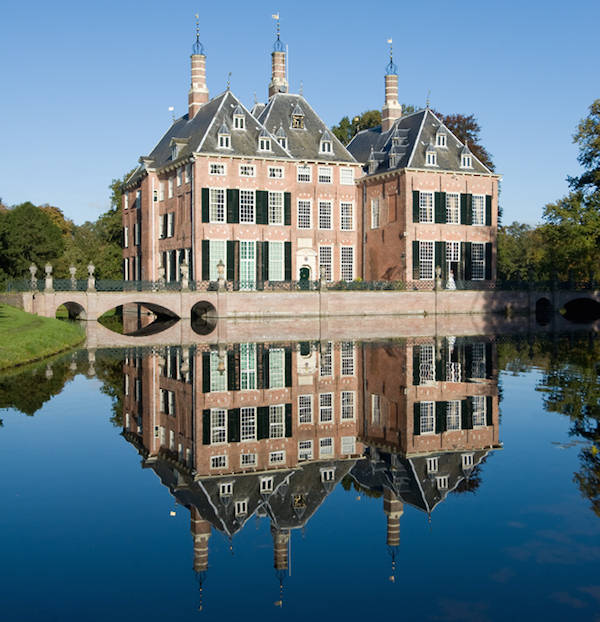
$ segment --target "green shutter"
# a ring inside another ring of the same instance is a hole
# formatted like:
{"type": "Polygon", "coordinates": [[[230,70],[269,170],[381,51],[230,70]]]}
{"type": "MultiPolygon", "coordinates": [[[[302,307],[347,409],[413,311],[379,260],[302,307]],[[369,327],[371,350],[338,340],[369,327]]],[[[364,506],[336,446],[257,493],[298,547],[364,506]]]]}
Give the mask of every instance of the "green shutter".
{"type": "Polygon", "coordinates": [[[263,244],[263,249],[262,258],[263,266],[262,281],[269,281],[269,242],[265,241],[263,244]]]}
{"type": "Polygon", "coordinates": [[[235,273],[235,242],[229,240],[226,242],[227,264],[227,270],[226,279],[233,282],[235,273]]]}
{"type": "Polygon", "coordinates": [[[493,424],[493,401],[492,396],[486,396],[486,425],[488,426],[492,426],[493,424]]]}
{"type": "Polygon", "coordinates": [[[447,401],[440,401],[435,403],[435,433],[438,434],[442,433],[446,431],[446,425],[447,401]]]}
{"type": "Polygon", "coordinates": [[[227,442],[240,442],[240,429],[241,425],[240,418],[240,409],[238,408],[228,410],[227,416],[228,418],[227,438],[227,442]]]}
{"type": "Polygon", "coordinates": [[[263,243],[259,241],[255,243],[255,272],[256,290],[264,290],[263,277],[263,243]]]}
{"type": "Polygon", "coordinates": [[[439,192],[435,192],[434,195],[435,221],[435,223],[445,223],[446,221],[445,193],[439,192]]]}
{"type": "Polygon", "coordinates": [[[414,402],[413,407],[414,422],[413,420],[414,427],[413,430],[414,435],[420,435],[420,402],[414,402]]]}
{"type": "Polygon", "coordinates": [[[491,342],[487,342],[485,346],[486,368],[486,379],[492,379],[493,373],[493,345],[491,342]]]}
{"type": "Polygon", "coordinates": [[[492,280],[492,243],[487,242],[489,243],[485,243],[485,280],[492,280]]]}
{"type": "Polygon", "coordinates": [[[203,445],[210,445],[210,439],[211,441],[210,432],[210,410],[205,408],[202,412],[202,441],[203,445]]]}
{"type": "Polygon", "coordinates": [[[267,218],[268,212],[268,192],[266,191],[256,190],[256,224],[267,224],[268,220],[267,218]]]}
{"type": "Polygon", "coordinates": [[[239,223],[239,189],[227,189],[227,223],[239,223]]]}
{"type": "Polygon", "coordinates": [[[416,345],[413,345],[412,355],[413,365],[413,385],[417,387],[420,383],[420,346],[416,345]]]}
{"type": "Polygon", "coordinates": [[[233,350],[227,350],[227,373],[228,377],[227,390],[230,391],[235,390],[236,369],[235,362],[235,355],[233,350]]]}
{"type": "Polygon", "coordinates": [[[292,403],[285,403],[285,435],[287,438],[292,437],[292,403]]]}
{"type": "Polygon", "coordinates": [[[256,343],[256,387],[258,390],[269,387],[264,385],[263,367],[264,363],[264,352],[265,348],[263,343],[256,343]]]}
{"type": "Polygon", "coordinates": [[[472,194],[460,194],[461,220],[461,224],[470,225],[472,224],[472,194]]]}
{"type": "Polygon", "coordinates": [[[209,280],[209,250],[210,246],[209,244],[209,240],[202,240],[201,247],[201,252],[202,280],[206,281],[209,280]]]}
{"type": "Polygon", "coordinates": [[[469,381],[472,377],[472,372],[473,350],[473,345],[474,344],[470,343],[465,345],[464,351],[465,353],[465,367],[463,376],[465,381],[469,381]]]}
{"type": "Polygon", "coordinates": [[[468,280],[472,280],[472,261],[471,256],[472,242],[465,242],[463,250],[464,250],[463,254],[464,260],[464,279],[468,281],[468,280]]]}
{"type": "Polygon", "coordinates": [[[235,344],[233,348],[233,352],[231,368],[231,381],[229,387],[228,387],[230,391],[234,391],[239,390],[240,386],[240,344],[235,344]]]}
{"type": "Polygon", "coordinates": [[[434,244],[434,253],[435,261],[434,274],[437,275],[437,267],[439,266],[442,272],[442,278],[445,278],[444,273],[446,264],[445,257],[446,249],[446,245],[444,241],[436,241],[434,244]]]}
{"type": "Polygon", "coordinates": [[[412,241],[412,254],[413,276],[413,280],[419,280],[420,274],[419,249],[419,241],[412,241]]]}
{"type": "Polygon", "coordinates": [[[291,355],[292,353],[290,348],[286,348],[285,351],[284,361],[285,365],[285,387],[291,387],[292,365],[292,359],[291,355]]]}
{"type": "Polygon", "coordinates": [[[472,194],[469,193],[465,195],[466,197],[467,210],[466,208],[467,215],[467,222],[464,224],[472,225],[473,208],[472,207],[472,194]]]}
{"type": "Polygon", "coordinates": [[[419,191],[413,190],[413,222],[419,222],[419,191]]]}
{"type": "Polygon", "coordinates": [[[291,246],[291,242],[286,241],[284,244],[284,278],[287,282],[292,280],[292,265],[291,246]]]}
{"type": "Polygon", "coordinates": [[[206,394],[210,392],[210,352],[202,352],[202,392],[206,394]]]}
{"type": "Polygon", "coordinates": [[[257,407],[257,439],[259,440],[269,438],[269,407],[267,406],[257,407]]]}
{"type": "Polygon", "coordinates": [[[263,377],[263,387],[267,389],[270,388],[270,384],[269,349],[265,347],[263,350],[262,359],[263,359],[262,363],[263,377]]]}
{"type": "Polygon", "coordinates": [[[485,223],[488,227],[492,225],[492,196],[490,195],[486,195],[485,198],[485,223]]]}
{"type": "Polygon", "coordinates": [[[202,223],[209,223],[209,188],[202,188],[201,193],[201,213],[202,223]]]}
{"type": "Polygon", "coordinates": [[[461,428],[464,430],[472,429],[472,398],[468,397],[462,400],[461,405],[461,428]]]}
{"type": "Polygon", "coordinates": [[[291,192],[284,192],[284,225],[291,225],[291,192]]]}

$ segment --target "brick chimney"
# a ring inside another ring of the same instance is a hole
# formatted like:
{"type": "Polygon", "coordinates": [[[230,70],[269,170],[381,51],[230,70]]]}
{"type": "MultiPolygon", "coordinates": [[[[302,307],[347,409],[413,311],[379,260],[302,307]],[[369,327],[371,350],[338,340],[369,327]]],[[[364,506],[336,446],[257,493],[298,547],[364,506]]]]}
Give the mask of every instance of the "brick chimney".
{"type": "Polygon", "coordinates": [[[208,543],[211,533],[211,524],[202,518],[196,507],[191,507],[191,531],[194,543],[194,571],[199,572],[206,571],[208,567],[208,543]]]}
{"type": "Polygon", "coordinates": [[[206,82],[206,58],[203,46],[199,39],[199,26],[197,21],[196,26],[196,40],[193,46],[193,51],[191,57],[191,85],[188,97],[188,116],[190,120],[195,116],[201,107],[209,101],[209,93],[206,82]]]}
{"type": "Polygon", "coordinates": [[[385,102],[382,111],[382,132],[386,132],[391,128],[395,120],[401,117],[402,113],[402,108],[398,101],[398,80],[397,67],[393,61],[391,41],[389,38],[390,48],[390,61],[386,67],[385,84],[385,102]]]}
{"type": "Polygon", "coordinates": [[[268,90],[268,97],[270,98],[277,93],[287,93],[289,89],[286,77],[286,55],[284,43],[280,39],[279,13],[272,17],[277,20],[277,37],[272,54],[272,75],[268,90]]]}
{"type": "Polygon", "coordinates": [[[388,546],[394,547],[400,545],[400,520],[403,514],[403,504],[392,491],[386,488],[384,490],[384,511],[387,517],[387,535],[386,542],[388,546]]]}
{"type": "Polygon", "coordinates": [[[274,566],[276,570],[288,570],[288,546],[290,535],[289,530],[282,529],[278,529],[271,524],[271,531],[273,539],[274,551],[274,566]]]}

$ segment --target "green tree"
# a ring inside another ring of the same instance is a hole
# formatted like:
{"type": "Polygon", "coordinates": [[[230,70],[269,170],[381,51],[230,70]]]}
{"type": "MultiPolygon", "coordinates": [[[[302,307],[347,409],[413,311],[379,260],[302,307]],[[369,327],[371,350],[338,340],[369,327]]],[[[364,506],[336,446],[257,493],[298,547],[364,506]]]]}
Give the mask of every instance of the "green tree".
{"type": "Polygon", "coordinates": [[[526,280],[531,272],[535,279],[547,279],[551,277],[548,268],[548,251],[540,229],[523,223],[514,222],[510,225],[498,227],[497,246],[498,277],[503,280],[514,279],[526,280]]]}
{"type": "Polygon", "coordinates": [[[579,145],[579,150],[578,161],[585,170],[582,175],[575,177],[568,177],[569,184],[575,190],[582,190],[586,194],[592,192],[596,193],[600,192],[600,99],[596,99],[589,107],[589,115],[580,122],[576,133],[573,138],[573,142],[579,145]]]}
{"type": "Polygon", "coordinates": [[[453,134],[463,143],[468,143],[470,149],[474,156],[482,162],[489,170],[494,171],[494,166],[491,155],[480,143],[480,134],[481,128],[474,115],[453,114],[447,115],[435,112],[436,115],[453,134]]]}

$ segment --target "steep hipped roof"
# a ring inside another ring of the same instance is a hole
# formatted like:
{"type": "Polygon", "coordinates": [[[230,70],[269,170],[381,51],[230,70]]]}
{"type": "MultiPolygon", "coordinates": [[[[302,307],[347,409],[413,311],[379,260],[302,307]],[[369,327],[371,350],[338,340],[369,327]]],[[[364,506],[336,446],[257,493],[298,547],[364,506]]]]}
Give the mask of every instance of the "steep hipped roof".
{"type": "Polygon", "coordinates": [[[278,93],[271,97],[268,103],[258,116],[258,120],[273,134],[282,126],[287,134],[288,144],[288,150],[294,159],[309,160],[355,162],[354,158],[336,137],[331,134],[329,138],[332,142],[332,152],[325,154],[320,152],[320,145],[323,135],[329,131],[326,125],[302,96],[296,94],[278,93]],[[296,129],[291,127],[292,114],[302,114],[304,118],[304,129],[296,129]]]}
{"type": "Polygon", "coordinates": [[[429,108],[399,118],[388,131],[382,133],[381,126],[364,130],[356,134],[347,147],[348,151],[360,162],[367,163],[372,148],[375,157],[376,167],[370,174],[377,174],[400,168],[420,168],[428,170],[468,171],[483,174],[493,174],[476,158],[472,156],[472,168],[468,169],[461,168],[461,153],[464,146],[443,124],[429,108]],[[426,166],[426,150],[430,143],[437,154],[437,166],[426,166]],[[446,132],[446,147],[436,147],[435,137],[441,126],[446,132]],[[393,146],[396,156],[395,166],[390,161],[390,152],[393,146]]]}

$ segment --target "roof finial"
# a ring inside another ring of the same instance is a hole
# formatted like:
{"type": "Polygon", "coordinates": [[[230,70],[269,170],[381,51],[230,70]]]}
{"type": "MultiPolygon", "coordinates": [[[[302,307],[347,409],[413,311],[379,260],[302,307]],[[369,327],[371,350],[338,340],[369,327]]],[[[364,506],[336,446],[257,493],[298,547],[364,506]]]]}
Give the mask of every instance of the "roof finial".
{"type": "Polygon", "coordinates": [[[390,47],[390,53],[389,51],[390,60],[386,68],[386,75],[393,75],[397,74],[397,67],[393,60],[393,47],[392,45],[393,41],[391,37],[387,41],[390,47]]]}
{"type": "Polygon", "coordinates": [[[276,21],[276,40],[274,46],[274,52],[283,52],[285,48],[283,43],[280,39],[280,16],[279,12],[272,14],[272,18],[276,21]]]}
{"type": "Polygon", "coordinates": [[[231,90],[230,89],[231,83],[231,77],[232,73],[230,72],[228,72],[227,83],[227,91],[231,90]]]}
{"type": "Polygon", "coordinates": [[[199,14],[197,13],[195,14],[196,22],[196,38],[195,42],[193,46],[193,54],[196,55],[200,55],[200,54],[204,55],[204,49],[202,44],[199,38],[199,14]]]}

